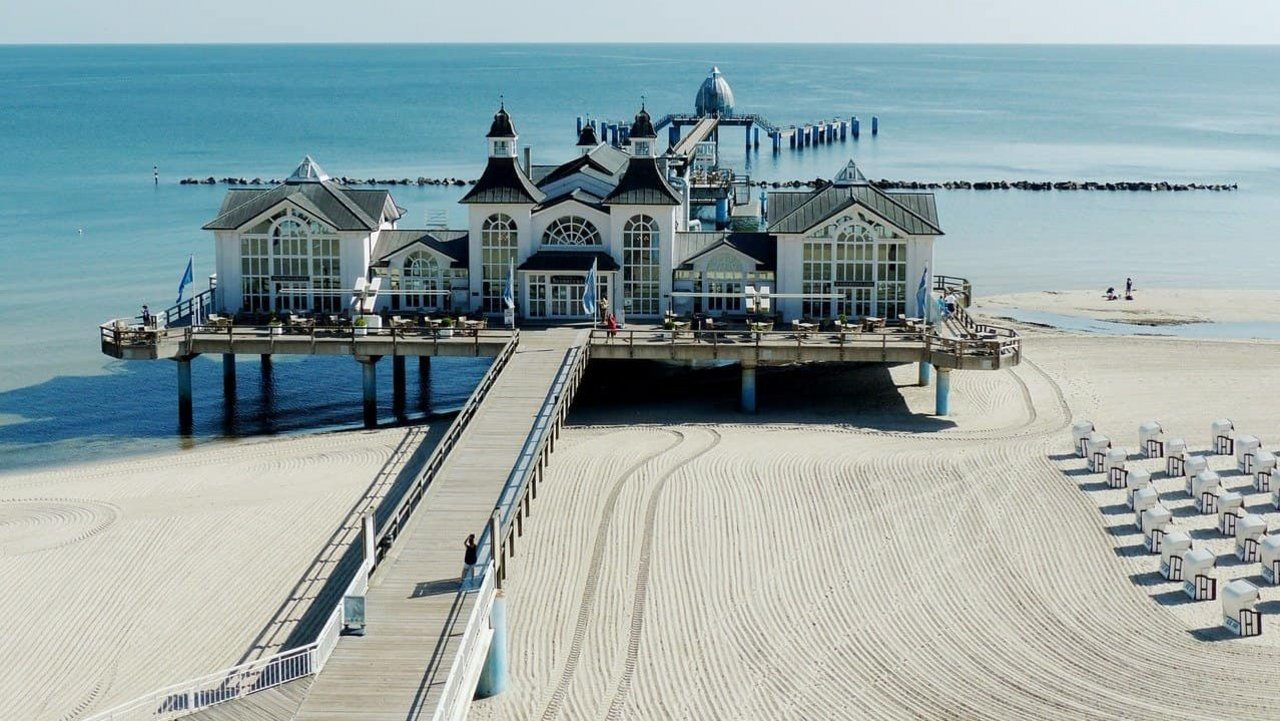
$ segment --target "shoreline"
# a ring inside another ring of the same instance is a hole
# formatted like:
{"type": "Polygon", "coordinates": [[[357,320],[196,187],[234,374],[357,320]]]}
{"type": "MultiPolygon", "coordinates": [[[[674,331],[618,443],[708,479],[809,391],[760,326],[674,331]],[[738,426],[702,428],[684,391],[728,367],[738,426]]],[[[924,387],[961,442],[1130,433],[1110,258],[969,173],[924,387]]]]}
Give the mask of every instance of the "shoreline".
{"type": "Polygon", "coordinates": [[[1134,292],[1134,300],[1107,301],[1100,290],[1050,290],[976,297],[971,313],[988,317],[1009,317],[1029,325],[1057,326],[1051,322],[1043,323],[1020,321],[1016,313],[1106,322],[1141,328],[1180,327],[1213,324],[1280,324],[1280,291],[1268,290],[1138,288],[1134,292]]]}

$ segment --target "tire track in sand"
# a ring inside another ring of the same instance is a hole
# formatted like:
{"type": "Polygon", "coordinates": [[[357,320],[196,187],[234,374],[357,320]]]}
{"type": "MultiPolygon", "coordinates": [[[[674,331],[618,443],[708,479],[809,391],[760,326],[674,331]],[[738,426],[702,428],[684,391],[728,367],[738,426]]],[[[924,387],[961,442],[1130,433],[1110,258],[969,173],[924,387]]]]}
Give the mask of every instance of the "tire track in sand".
{"type": "Polygon", "coordinates": [[[572,639],[560,677],[541,715],[544,720],[555,718],[559,713],[573,680],[589,623],[594,611],[600,571],[604,561],[608,534],[613,518],[618,499],[627,482],[645,465],[663,456],[684,443],[686,439],[685,433],[676,430],[660,429],[676,439],[674,443],[641,459],[624,470],[610,490],[601,512],[601,518],[596,530],[594,543],[572,639]]]}
{"type": "Polygon", "coordinates": [[[623,673],[617,685],[614,696],[605,718],[616,719],[621,717],[624,704],[631,687],[631,683],[637,663],[640,639],[645,621],[645,610],[648,594],[649,571],[658,502],[667,483],[675,473],[703,457],[721,443],[723,436],[714,428],[704,428],[712,437],[710,444],[668,469],[655,483],[647,503],[628,641],[623,673]]]}

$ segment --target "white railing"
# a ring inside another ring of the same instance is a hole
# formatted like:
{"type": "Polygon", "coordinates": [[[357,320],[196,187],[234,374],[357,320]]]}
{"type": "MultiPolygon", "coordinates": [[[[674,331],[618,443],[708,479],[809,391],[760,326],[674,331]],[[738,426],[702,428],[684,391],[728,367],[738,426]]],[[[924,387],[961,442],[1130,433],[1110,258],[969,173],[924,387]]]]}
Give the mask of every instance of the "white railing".
{"type": "MultiPolygon", "coordinates": [[[[218,704],[237,699],[319,673],[335,648],[345,620],[343,600],[339,600],[315,642],[154,691],[117,707],[90,717],[85,721],[167,721],[180,718],[218,704]]],[[[362,595],[367,591],[370,560],[364,559],[344,595],[362,595]]]]}
{"type": "Polygon", "coordinates": [[[444,690],[432,717],[433,721],[450,721],[464,718],[480,675],[493,632],[490,622],[490,616],[495,596],[496,584],[492,561],[483,568],[483,581],[478,589],[464,589],[462,594],[475,594],[474,603],[462,639],[461,645],[449,670],[444,690]]]}

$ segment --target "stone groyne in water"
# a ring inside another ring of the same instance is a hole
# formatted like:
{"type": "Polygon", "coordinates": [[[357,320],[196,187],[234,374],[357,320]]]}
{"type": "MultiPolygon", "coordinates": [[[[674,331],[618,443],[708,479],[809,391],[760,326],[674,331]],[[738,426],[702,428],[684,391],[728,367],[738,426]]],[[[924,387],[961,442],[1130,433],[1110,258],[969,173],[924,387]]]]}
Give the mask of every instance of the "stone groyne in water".
{"type": "MultiPolygon", "coordinates": [[[[1076,181],[989,180],[971,181],[967,180],[925,181],[877,179],[870,182],[878,188],[896,190],[971,190],[980,191],[1003,190],[1044,191],[1176,192],[1197,191],[1229,192],[1239,190],[1236,183],[1210,183],[1155,181],[1076,181]]],[[[371,178],[365,179],[344,177],[334,179],[343,184],[351,186],[444,186],[462,187],[474,185],[476,181],[456,178],[430,178],[421,176],[415,179],[405,178],[371,178]]],[[[279,179],[232,177],[217,178],[210,176],[205,178],[187,177],[178,182],[183,185],[274,186],[284,182],[279,179]]],[[[808,180],[772,181],[748,181],[751,186],[774,189],[820,188],[831,182],[823,179],[808,180]]]]}

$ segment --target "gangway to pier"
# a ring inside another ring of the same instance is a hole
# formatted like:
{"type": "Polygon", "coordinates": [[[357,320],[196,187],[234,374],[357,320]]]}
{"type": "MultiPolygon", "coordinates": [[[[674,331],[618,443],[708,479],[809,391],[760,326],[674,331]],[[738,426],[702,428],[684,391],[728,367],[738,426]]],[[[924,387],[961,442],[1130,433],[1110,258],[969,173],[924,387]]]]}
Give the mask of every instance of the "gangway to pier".
{"type": "Polygon", "coordinates": [[[688,133],[673,146],[670,152],[675,155],[683,157],[690,157],[696,150],[698,144],[710,138],[720,124],[720,119],[715,117],[704,117],[699,120],[688,133]]]}
{"type": "MultiPolygon", "coordinates": [[[[477,606],[492,602],[492,584],[502,571],[490,570],[483,578],[487,593],[460,593],[459,578],[463,568],[463,540],[473,532],[492,550],[492,533],[483,533],[508,493],[508,480],[527,454],[526,444],[557,384],[563,384],[565,368],[586,343],[587,331],[570,328],[523,332],[516,351],[491,388],[412,516],[371,579],[366,596],[366,636],[342,638],[294,716],[295,720],[447,718],[453,715],[440,706],[444,693],[460,689],[468,703],[485,649],[476,647],[468,622],[477,606]]],[[[481,564],[493,553],[482,553],[481,564]]],[[[501,549],[494,560],[501,564],[501,549]]]]}

